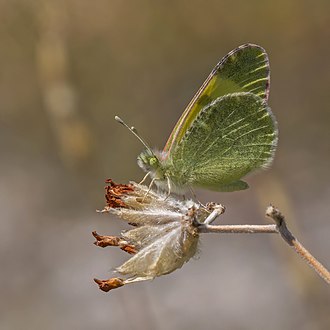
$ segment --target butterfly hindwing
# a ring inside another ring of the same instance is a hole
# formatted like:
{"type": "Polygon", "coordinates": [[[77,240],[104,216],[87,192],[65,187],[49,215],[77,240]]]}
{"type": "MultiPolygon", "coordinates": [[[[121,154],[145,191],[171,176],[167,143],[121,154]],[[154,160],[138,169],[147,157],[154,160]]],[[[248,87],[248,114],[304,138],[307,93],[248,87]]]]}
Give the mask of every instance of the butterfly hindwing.
{"type": "Polygon", "coordinates": [[[265,51],[262,47],[252,44],[245,44],[235,49],[226,55],[216,66],[188,105],[178,121],[169,138],[165,146],[164,150],[169,155],[175,147],[179,143],[202,109],[216,99],[227,94],[239,92],[250,92],[258,96],[262,99],[268,100],[270,72],[268,57],[265,51]]]}
{"type": "Polygon", "coordinates": [[[250,92],[242,92],[222,96],[202,109],[179,143],[172,152],[169,160],[173,165],[178,181],[187,184],[222,191],[243,190],[248,186],[242,181],[238,180],[252,170],[267,166],[272,161],[277,141],[277,126],[273,114],[264,99],[250,92]]]}

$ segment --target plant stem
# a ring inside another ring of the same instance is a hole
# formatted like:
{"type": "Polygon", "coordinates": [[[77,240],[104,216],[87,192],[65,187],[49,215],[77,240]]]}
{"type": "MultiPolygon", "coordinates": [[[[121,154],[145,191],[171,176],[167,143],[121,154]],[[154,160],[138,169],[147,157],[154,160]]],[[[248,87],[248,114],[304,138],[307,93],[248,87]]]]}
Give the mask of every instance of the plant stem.
{"type": "Polygon", "coordinates": [[[198,228],[199,232],[202,233],[277,233],[279,232],[276,225],[212,225],[204,224],[198,228]]]}
{"type": "Polygon", "coordinates": [[[201,233],[248,233],[252,234],[259,233],[276,233],[280,234],[284,241],[293,248],[296,253],[316,272],[330,285],[330,272],[297,240],[287,227],[284,217],[279,210],[272,206],[269,206],[266,211],[266,216],[272,219],[277,224],[271,225],[211,225],[210,223],[214,221],[217,216],[221,214],[219,211],[212,213],[209,220],[199,226],[197,230],[201,233]]]}
{"type": "Polygon", "coordinates": [[[307,262],[308,265],[318,273],[320,277],[321,277],[330,285],[330,272],[299,242],[289,230],[286,225],[285,218],[279,210],[272,206],[269,206],[266,211],[266,216],[274,220],[277,226],[278,230],[282,237],[294,250],[303,260],[307,262]]]}

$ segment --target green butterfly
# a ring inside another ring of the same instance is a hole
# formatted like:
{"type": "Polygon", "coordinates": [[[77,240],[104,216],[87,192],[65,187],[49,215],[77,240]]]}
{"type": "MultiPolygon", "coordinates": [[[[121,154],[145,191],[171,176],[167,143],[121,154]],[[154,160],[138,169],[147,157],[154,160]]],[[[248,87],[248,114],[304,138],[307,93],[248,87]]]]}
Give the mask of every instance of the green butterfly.
{"type": "MultiPolygon", "coordinates": [[[[278,134],[276,121],[267,103],[269,92],[270,73],[268,56],[262,47],[252,44],[244,44],[227,54],[214,68],[183,113],[174,128],[162,152],[151,150],[148,146],[138,135],[134,128],[129,129],[143,142],[147,149],[138,156],[138,165],[150,175],[157,186],[170,192],[182,192],[193,187],[199,187],[219,191],[234,191],[248,188],[248,184],[240,179],[248,173],[259,168],[265,168],[272,162],[277,144],[278,134]]],[[[118,121],[127,126],[120,118],[116,117],[118,121]]]]}

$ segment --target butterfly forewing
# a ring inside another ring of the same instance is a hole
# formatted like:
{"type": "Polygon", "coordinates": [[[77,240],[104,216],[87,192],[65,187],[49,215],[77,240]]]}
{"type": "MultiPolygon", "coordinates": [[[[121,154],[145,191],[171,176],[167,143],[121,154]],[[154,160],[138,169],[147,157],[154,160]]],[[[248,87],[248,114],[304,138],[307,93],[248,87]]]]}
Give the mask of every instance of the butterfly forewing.
{"type": "Polygon", "coordinates": [[[181,140],[197,116],[203,108],[219,97],[228,94],[238,92],[250,92],[258,96],[263,99],[268,99],[269,87],[269,82],[270,74],[268,56],[263,48],[259,46],[251,44],[245,44],[235,49],[226,55],[216,66],[188,105],[178,121],[169,138],[163,151],[167,152],[168,157],[175,147],[181,140]]]}
{"type": "Polygon", "coordinates": [[[170,158],[178,183],[199,186],[220,191],[229,184],[234,183],[249,172],[255,169],[266,166],[271,163],[277,142],[277,126],[272,113],[264,99],[252,93],[242,93],[230,94],[219,98],[202,110],[173,151],[170,158]]]}

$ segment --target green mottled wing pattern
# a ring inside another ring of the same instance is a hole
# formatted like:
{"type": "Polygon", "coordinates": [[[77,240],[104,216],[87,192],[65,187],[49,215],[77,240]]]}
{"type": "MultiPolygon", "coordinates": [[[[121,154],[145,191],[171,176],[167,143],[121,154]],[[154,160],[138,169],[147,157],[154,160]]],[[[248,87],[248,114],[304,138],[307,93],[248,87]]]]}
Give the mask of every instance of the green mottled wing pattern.
{"type": "Polygon", "coordinates": [[[165,146],[164,150],[169,156],[175,147],[179,143],[202,109],[207,105],[219,97],[232,93],[241,92],[250,92],[266,100],[268,99],[270,73],[268,57],[264,49],[259,46],[251,44],[245,44],[235,49],[226,55],[216,66],[186,108],[172,132],[165,146]]]}
{"type": "Polygon", "coordinates": [[[198,186],[220,191],[233,191],[247,188],[247,184],[239,180],[250,171],[266,166],[271,163],[277,142],[277,125],[272,113],[265,100],[265,99],[250,92],[241,92],[223,96],[206,106],[199,114],[174,150],[168,160],[172,173],[168,173],[170,178],[173,177],[176,184],[198,186]]]}

